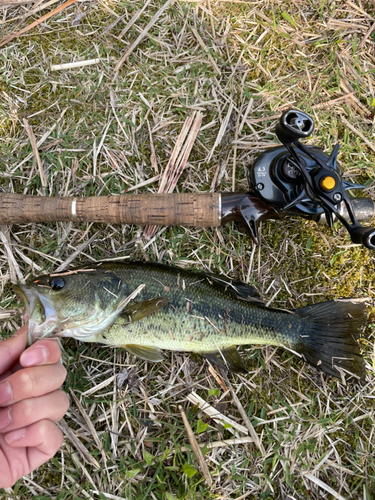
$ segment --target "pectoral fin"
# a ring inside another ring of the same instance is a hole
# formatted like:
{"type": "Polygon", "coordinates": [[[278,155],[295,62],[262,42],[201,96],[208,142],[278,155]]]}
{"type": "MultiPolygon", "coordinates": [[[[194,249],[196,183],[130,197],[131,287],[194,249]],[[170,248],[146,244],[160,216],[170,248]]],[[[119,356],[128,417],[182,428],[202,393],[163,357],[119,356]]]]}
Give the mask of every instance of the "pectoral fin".
{"type": "Polygon", "coordinates": [[[143,346],[132,344],[128,344],[122,346],[131,353],[143,359],[154,362],[158,362],[164,359],[161,349],[155,347],[143,346]]]}
{"type": "Polygon", "coordinates": [[[204,357],[214,364],[220,367],[235,373],[247,373],[247,370],[244,364],[240,355],[235,346],[234,346],[217,351],[206,353],[199,353],[204,357]]]}
{"type": "Polygon", "coordinates": [[[161,298],[150,299],[142,302],[138,302],[128,305],[123,312],[121,316],[131,323],[138,321],[156,312],[166,306],[169,301],[169,299],[165,297],[161,298]]]}

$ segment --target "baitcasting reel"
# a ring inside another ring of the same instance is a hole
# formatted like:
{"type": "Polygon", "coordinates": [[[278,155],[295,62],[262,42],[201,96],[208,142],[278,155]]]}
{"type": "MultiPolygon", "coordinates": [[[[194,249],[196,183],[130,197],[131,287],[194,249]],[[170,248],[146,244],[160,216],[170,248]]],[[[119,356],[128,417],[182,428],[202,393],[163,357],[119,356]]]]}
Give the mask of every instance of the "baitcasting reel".
{"type": "Polygon", "coordinates": [[[271,149],[261,154],[248,172],[248,180],[251,192],[267,204],[275,207],[280,216],[285,212],[316,220],[324,217],[331,228],[334,220],[338,219],[345,227],[349,233],[353,243],[361,244],[370,249],[375,249],[375,228],[364,227],[357,221],[361,216],[361,211],[367,211],[368,198],[351,198],[346,191],[352,189],[362,189],[366,186],[351,183],[343,179],[341,169],[336,162],[340,144],[336,144],[329,157],[316,147],[303,145],[299,140],[304,139],[312,135],[314,128],[314,123],[311,117],[300,111],[292,109],[284,112],[276,126],[276,135],[283,145],[271,149]]]}

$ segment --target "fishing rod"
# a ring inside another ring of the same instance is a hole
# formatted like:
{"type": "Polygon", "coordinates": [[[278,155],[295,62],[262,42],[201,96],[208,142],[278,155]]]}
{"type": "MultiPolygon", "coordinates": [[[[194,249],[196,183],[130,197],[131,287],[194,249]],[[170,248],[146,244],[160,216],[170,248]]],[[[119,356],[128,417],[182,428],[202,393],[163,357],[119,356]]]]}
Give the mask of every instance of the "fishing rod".
{"type": "Polygon", "coordinates": [[[243,224],[255,242],[259,243],[258,228],[261,221],[269,219],[282,219],[288,215],[296,215],[310,220],[325,221],[331,228],[335,220],[339,220],[349,232],[352,242],[375,250],[375,228],[362,226],[361,222],[370,221],[375,214],[375,204],[371,198],[350,197],[347,191],[353,189],[364,189],[363,185],[351,183],[343,179],[343,173],[337,161],[339,143],[335,147],[329,156],[316,146],[305,146],[299,141],[312,136],[314,123],[311,117],[300,111],[292,109],[282,114],[275,130],[277,136],[282,145],[272,148],[261,154],[249,168],[247,173],[249,192],[219,193],[126,194],[94,197],[49,197],[0,193],[0,224],[67,221],[148,225],[209,227],[224,225],[232,220],[243,224]]]}

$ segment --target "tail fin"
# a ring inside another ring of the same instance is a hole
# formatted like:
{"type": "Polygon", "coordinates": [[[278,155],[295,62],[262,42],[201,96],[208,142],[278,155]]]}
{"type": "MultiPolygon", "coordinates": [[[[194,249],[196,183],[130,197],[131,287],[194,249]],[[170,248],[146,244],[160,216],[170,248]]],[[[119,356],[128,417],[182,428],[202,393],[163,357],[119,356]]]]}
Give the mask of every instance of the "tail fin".
{"type": "Polygon", "coordinates": [[[361,302],[356,302],[346,299],[341,300],[334,300],[304,307],[296,310],[295,314],[306,321],[306,327],[302,330],[306,332],[300,336],[296,349],[310,364],[331,375],[338,377],[343,373],[353,374],[363,382],[365,375],[364,361],[360,353],[357,341],[366,323],[367,318],[365,305],[361,302]]]}

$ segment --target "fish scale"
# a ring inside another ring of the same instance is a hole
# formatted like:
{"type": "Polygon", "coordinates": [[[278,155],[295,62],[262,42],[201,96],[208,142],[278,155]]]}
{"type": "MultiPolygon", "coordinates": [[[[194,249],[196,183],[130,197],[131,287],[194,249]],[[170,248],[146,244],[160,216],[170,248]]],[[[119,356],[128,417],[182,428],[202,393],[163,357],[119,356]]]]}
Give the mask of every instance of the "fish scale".
{"type": "MultiPolygon", "coordinates": [[[[260,341],[264,343],[265,336],[269,335],[269,342],[277,336],[278,343],[289,342],[293,335],[297,338],[300,325],[299,318],[293,318],[289,312],[267,308],[263,305],[247,302],[248,297],[242,297],[242,301],[238,300],[238,295],[234,296],[227,291],[232,281],[227,279],[221,286],[209,275],[188,272],[167,266],[146,264],[144,269],[137,267],[132,268],[130,263],[128,269],[116,268],[112,270],[122,279],[122,273],[126,273],[125,278],[130,285],[128,293],[142,282],[146,284],[145,290],[138,296],[138,300],[145,300],[158,296],[168,297],[170,301],[164,310],[166,314],[171,309],[181,317],[178,326],[182,326],[180,322],[194,319],[201,322],[201,318],[206,318],[218,325],[218,329],[227,336],[240,339],[246,330],[247,344],[249,328],[254,336],[258,333],[260,341]],[[294,322],[295,331],[290,332],[292,319],[294,322]],[[285,325],[286,317],[290,321],[285,325]],[[189,311],[187,306],[189,302],[189,311]]],[[[199,324],[199,330],[212,330],[212,335],[218,336],[218,330],[210,325],[206,319],[203,324],[199,324]]],[[[155,320],[154,316],[148,319],[151,323],[155,320]]],[[[164,316],[160,316],[162,326],[164,316]]],[[[189,336],[191,328],[189,324],[189,336]]],[[[224,276],[219,278],[225,280],[224,276]]]]}
{"type": "Polygon", "coordinates": [[[160,264],[135,262],[131,263],[111,263],[105,262],[50,275],[40,276],[26,285],[17,285],[16,289],[24,300],[29,320],[29,337],[58,335],[125,348],[142,358],[157,362],[163,359],[162,350],[183,351],[199,353],[218,365],[234,371],[246,371],[235,345],[261,344],[287,347],[314,366],[332,375],[339,376],[350,373],[363,380],[365,371],[357,340],[366,322],[366,309],[362,302],[351,300],[330,301],[301,308],[291,312],[269,308],[264,305],[255,289],[242,282],[211,274],[184,270],[160,264]],[[132,302],[127,303],[125,299],[141,285],[145,285],[132,302]]]}

